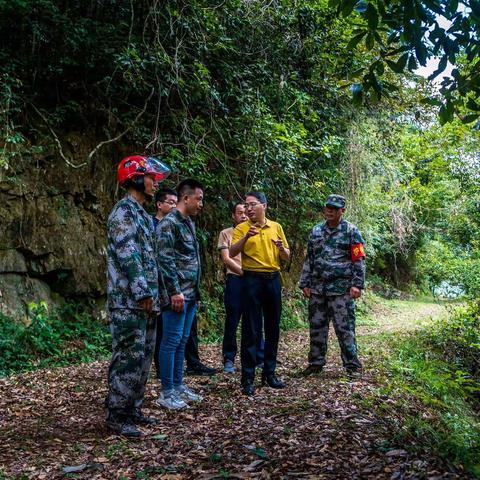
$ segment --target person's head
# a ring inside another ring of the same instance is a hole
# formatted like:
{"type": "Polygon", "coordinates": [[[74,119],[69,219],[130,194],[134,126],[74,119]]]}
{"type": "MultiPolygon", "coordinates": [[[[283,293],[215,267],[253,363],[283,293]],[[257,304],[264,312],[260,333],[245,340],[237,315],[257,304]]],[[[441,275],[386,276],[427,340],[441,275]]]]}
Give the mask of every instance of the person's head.
{"type": "Polygon", "coordinates": [[[246,194],[245,201],[245,205],[246,213],[248,217],[252,222],[263,221],[265,217],[265,213],[267,208],[267,198],[263,192],[256,191],[252,191],[246,194]]]}
{"type": "Polygon", "coordinates": [[[117,169],[117,180],[121,187],[129,191],[136,191],[145,196],[145,199],[152,200],[158,183],[166,178],[170,173],[170,168],[158,159],[154,157],[150,157],[135,155],[123,158],[117,169]]]}
{"type": "Polygon", "coordinates": [[[194,179],[186,179],[179,184],[177,188],[178,200],[177,207],[184,215],[191,216],[197,215],[203,207],[203,187],[201,183],[194,179]]]}
{"type": "Polygon", "coordinates": [[[231,210],[232,218],[234,222],[235,226],[247,220],[246,212],[244,202],[238,202],[233,205],[233,206],[231,210]]]}
{"type": "Polygon", "coordinates": [[[155,197],[155,204],[157,209],[157,213],[162,217],[166,215],[176,206],[177,202],[177,193],[175,190],[168,188],[162,188],[156,192],[155,197]]]}
{"type": "Polygon", "coordinates": [[[336,225],[340,222],[341,218],[345,211],[345,207],[346,201],[344,197],[340,195],[332,194],[334,195],[330,195],[325,203],[324,212],[324,216],[327,222],[332,225],[336,225]]]}

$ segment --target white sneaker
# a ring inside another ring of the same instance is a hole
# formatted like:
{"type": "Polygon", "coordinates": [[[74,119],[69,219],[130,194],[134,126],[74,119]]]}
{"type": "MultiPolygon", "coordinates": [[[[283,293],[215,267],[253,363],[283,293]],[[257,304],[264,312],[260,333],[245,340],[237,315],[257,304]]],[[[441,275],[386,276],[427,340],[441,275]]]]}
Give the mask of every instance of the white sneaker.
{"type": "Polygon", "coordinates": [[[183,384],[175,388],[175,391],[181,401],[186,401],[186,402],[190,401],[195,402],[200,402],[204,399],[201,395],[197,394],[192,390],[188,387],[183,384]]]}
{"type": "Polygon", "coordinates": [[[159,398],[154,402],[159,406],[169,409],[174,410],[178,410],[183,409],[188,407],[188,404],[179,396],[175,390],[169,390],[167,391],[161,391],[159,398]]]}

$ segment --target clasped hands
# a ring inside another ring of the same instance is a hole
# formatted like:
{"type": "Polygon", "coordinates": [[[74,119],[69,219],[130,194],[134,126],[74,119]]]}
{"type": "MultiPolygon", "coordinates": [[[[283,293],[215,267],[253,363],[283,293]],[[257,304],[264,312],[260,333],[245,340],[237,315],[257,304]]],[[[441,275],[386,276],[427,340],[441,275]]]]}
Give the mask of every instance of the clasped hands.
{"type": "MultiPolygon", "coordinates": [[[[356,299],[360,297],[361,295],[361,289],[360,289],[357,287],[351,287],[349,292],[351,297],[351,298],[356,299]]],[[[311,294],[311,288],[306,287],[302,289],[302,290],[305,297],[310,298],[311,294]]]]}

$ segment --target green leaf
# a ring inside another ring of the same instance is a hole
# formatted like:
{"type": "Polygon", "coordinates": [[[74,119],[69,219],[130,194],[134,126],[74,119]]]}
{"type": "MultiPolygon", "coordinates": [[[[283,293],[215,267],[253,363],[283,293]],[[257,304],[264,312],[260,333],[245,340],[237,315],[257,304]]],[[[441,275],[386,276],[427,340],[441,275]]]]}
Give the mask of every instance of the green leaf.
{"type": "Polygon", "coordinates": [[[440,107],[439,114],[439,120],[441,125],[443,125],[453,120],[453,116],[454,110],[453,104],[449,99],[445,104],[440,107]]]}
{"type": "Polygon", "coordinates": [[[349,74],[349,78],[356,78],[360,76],[364,71],[364,67],[362,67],[356,70],[355,70],[349,74]]]}
{"type": "Polygon", "coordinates": [[[442,8],[441,4],[442,3],[437,0],[424,0],[425,5],[431,10],[440,15],[443,15],[444,12],[442,8]]]}
{"type": "Polygon", "coordinates": [[[370,32],[369,32],[365,40],[365,45],[367,50],[371,50],[374,46],[375,42],[374,35],[370,32]]]}
{"type": "Polygon", "coordinates": [[[378,60],[372,66],[377,72],[379,75],[383,75],[385,69],[384,64],[382,61],[378,60]]]}
{"type": "Polygon", "coordinates": [[[447,55],[444,55],[440,60],[437,68],[428,78],[428,80],[432,80],[438,76],[438,75],[444,71],[447,65],[448,60],[447,55]]]}
{"type": "Polygon", "coordinates": [[[418,65],[414,56],[415,55],[411,55],[409,56],[408,65],[408,70],[411,71],[415,71],[418,67],[418,65]]]}
{"type": "Polygon", "coordinates": [[[328,6],[331,8],[336,8],[340,5],[341,1],[342,0],[329,0],[328,2],[328,6]]]}
{"type": "Polygon", "coordinates": [[[470,98],[470,100],[469,98],[466,104],[466,107],[471,110],[478,111],[480,111],[480,105],[475,102],[475,100],[474,100],[470,98]]]}
{"type": "Polygon", "coordinates": [[[362,32],[358,34],[351,38],[351,39],[347,45],[347,49],[349,50],[353,50],[363,38],[367,33],[366,29],[365,31],[362,32]]]}
{"type": "Polygon", "coordinates": [[[414,40],[416,57],[419,62],[421,66],[426,66],[426,61],[428,53],[427,49],[426,48],[423,44],[420,37],[416,36],[414,40]]]}
{"type": "Polygon", "coordinates": [[[387,65],[396,73],[401,73],[404,71],[407,61],[409,57],[409,53],[407,52],[402,55],[399,58],[396,62],[394,62],[390,60],[386,60],[387,65]]]}
{"type": "Polygon", "coordinates": [[[467,124],[472,122],[476,120],[480,117],[480,113],[474,113],[472,114],[468,114],[462,117],[462,120],[461,118],[462,123],[467,124]]]}
{"type": "Polygon", "coordinates": [[[375,7],[372,3],[368,3],[366,10],[365,15],[367,19],[369,28],[373,30],[375,30],[378,26],[378,15],[377,11],[375,7]]]}
{"type": "Polygon", "coordinates": [[[342,0],[340,7],[339,6],[342,16],[346,17],[350,15],[352,12],[357,2],[357,0],[342,0]]]}
{"type": "Polygon", "coordinates": [[[470,8],[471,8],[473,13],[478,17],[480,17],[480,1],[478,0],[471,0],[470,3],[470,8]]]}
{"type": "Polygon", "coordinates": [[[440,106],[442,105],[441,101],[435,98],[431,97],[426,97],[424,98],[420,99],[421,103],[426,104],[433,106],[440,106]]]}

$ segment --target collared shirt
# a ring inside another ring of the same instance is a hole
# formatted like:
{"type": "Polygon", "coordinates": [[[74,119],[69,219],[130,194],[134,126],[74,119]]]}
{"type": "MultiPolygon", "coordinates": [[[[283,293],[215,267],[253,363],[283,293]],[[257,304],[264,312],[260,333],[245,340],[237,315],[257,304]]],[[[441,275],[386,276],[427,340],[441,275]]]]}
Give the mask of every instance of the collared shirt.
{"type": "Polygon", "coordinates": [[[342,295],[348,292],[351,287],[364,288],[365,284],[365,262],[363,257],[352,262],[352,246],[365,243],[356,226],[342,219],[336,227],[329,227],[327,222],[318,224],[313,228],[309,239],[306,258],[304,263],[300,281],[300,288],[309,288],[315,293],[325,295],[342,295]]]}
{"type": "Polygon", "coordinates": [[[200,259],[199,246],[196,237],[194,224],[190,218],[182,215],[177,209],[174,209],[158,223],[155,231],[157,242],[157,258],[159,270],[159,282],[161,305],[169,305],[171,296],[182,293],[186,300],[197,300],[199,296],[200,268],[200,259]]]}
{"type": "MultiPolygon", "coordinates": [[[[272,242],[281,239],[285,248],[289,248],[282,227],[279,223],[266,219],[266,224],[262,227],[256,227],[259,233],[249,238],[245,243],[242,254],[242,269],[246,271],[267,272],[273,272],[280,271],[280,257],[278,247],[272,242]]],[[[237,243],[248,231],[254,223],[248,220],[236,226],[233,232],[232,239],[232,244],[237,243]]]]}
{"type": "MultiPolygon", "coordinates": [[[[220,250],[229,249],[232,243],[232,235],[235,227],[230,227],[221,231],[219,235],[218,242],[218,249],[220,250]]],[[[241,253],[234,257],[230,257],[232,261],[233,261],[237,264],[239,268],[242,268],[241,253]]],[[[234,272],[226,266],[227,274],[231,274],[238,275],[238,274],[234,272]]]]}
{"type": "Polygon", "coordinates": [[[127,195],[114,206],[108,218],[107,227],[107,292],[109,309],[140,309],[138,302],[143,299],[151,297],[154,301],[154,310],[158,310],[158,276],[152,218],[132,195],[127,195]]]}

